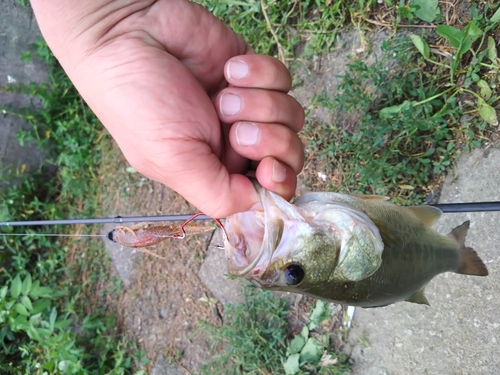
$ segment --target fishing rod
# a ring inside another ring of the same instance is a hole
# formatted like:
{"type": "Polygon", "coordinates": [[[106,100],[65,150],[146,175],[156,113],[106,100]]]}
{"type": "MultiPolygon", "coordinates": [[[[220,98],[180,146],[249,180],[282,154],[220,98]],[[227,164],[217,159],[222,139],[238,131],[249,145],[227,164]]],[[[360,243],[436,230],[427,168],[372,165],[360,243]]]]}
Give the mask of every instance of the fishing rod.
{"type": "MultiPolygon", "coordinates": [[[[106,234],[78,234],[26,233],[22,234],[16,233],[0,233],[0,236],[31,236],[54,237],[76,237],[80,238],[89,237],[105,237],[114,242],[128,247],[137,248],[141,248],[149,246],[153,246],[168,238],[182,239],[187,234],[201,233],[215,229],[210,226],[188,225],[191,221],[198,220],[214,220],[217,225],[223,229],[223,226],[218,219],[214,219],[201,213],[191,215],[173,215],[151,216],[123,217],[119,216],[110,218],[95,218],[52,220],[19,221],[7,222],[0,222],[0,227],[29,226],[58,225],[92,224],[113,223],[117,224],[141,222],[147,225],[130,227],[118,226],[106,234]],[[154,226],[150,227],[148,223],[161,221],[184,221],[180,226],[168,225],[154,226]]],[[[146,252],[156,257],[165,259],[160,256],[145,249],[139,250],[146,252]]]]}
{"type": "MultiPolygon", "coordinates": [[[[223,231],[223,236],[226,236],[224,228],[221,222],[201,213],[190,215],[142,216],[130,217],[92,218],[76,219],[54,220],[16,221],[10,221],[0,222],[0,227],[29,226],[58,225],[91,224],[113,223],[118,224],[140,222],[147,224],[130,227],[118,226],[107,234],[79,234],[27,233],[23,234],[13,233],[0,233],[0,236],[49,236],[72,237],[106,237],[111,241],[127,247],[136,248],[156,257],[164,258],[146,249],[149,246],[153,246],[169,238],[182,239],[189,233],[202,233],[216,228],[189,223],[194,220],[214,220],[223,231]],[[179,226],[171,225],[149,226],[149,222],[165,222],[180,221],[184,222],[179,226]]],[[[434,204],[428,205],[439,208],[445,213],[454,213],[500,211],[500,202],[480,202],[462,203],[434,204]]]]}
{"type": "Polygon", "coordinates": [[[0,227],[23,226],[32,226],[55,225],[65,225],[88,224],[100,224],[111,223],[120,224],[125,223],[148,222],[173,221],[185,221],[191,218],[193,220],[211,220],[212,218],[206,215],[200,215],[194,218],[192,218],[194,214],[184,214],[182,215],[149,216],[122,217],[120,216],[108,218],[94,218],[74,219],[52,220],[19,221],[4,222],[0,222],[0,227]]]}
{"type": "MultiPolygon", "coordinates": [[[[212,220],[212,218],[206,215],[200,215],[193,218],[193,214],[184,214],[182,215],[148,216],[120,217],[122,216],[107,218],[96,218],[76,219],[54,220],[17,221],[10,221],[0,222],[0,227],[27,226],[60,225],[91,224],[113,223],[118,224],[126,223],[145,222],[178,221],[185,221],[190,219],[195,220],[212,220]]],[[[438,208],[444,213],[460,213],[483,212],[491,212],[500,211],[500,201],[495,201],[491,202],[478,202],[432,204],[428,205],[438,208]]]]}
{"type": "Polygon", "coordinates": [[[435,207],[440,208],[443,213],[460,213],[483,212],[489,212],[500,211],[500,201],[495,201],[493,202],[479,202],[461,203],[431,204],[429,205],[435,207]]]}

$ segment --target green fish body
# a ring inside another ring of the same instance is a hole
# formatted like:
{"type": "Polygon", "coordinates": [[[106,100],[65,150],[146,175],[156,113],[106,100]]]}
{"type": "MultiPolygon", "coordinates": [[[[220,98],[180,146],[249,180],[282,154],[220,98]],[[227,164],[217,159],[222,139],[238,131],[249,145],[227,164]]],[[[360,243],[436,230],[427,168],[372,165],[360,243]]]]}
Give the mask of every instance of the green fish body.
{"type": "Polygon", "coordinates": [[[235,276],[243,277],[266,289],[295,292],[338,303],[364,307],[380,307],[404,300],[428,305],[423,289],[435,275],[446,272],[485,276],[489,272],[474,250],[465,246],[464,242],[469,226],[469,221],[456,228],[448,235],[441,235],[429,226],[442,214],[440,210],[430,206],[401,207],[387,201],[386,197],[370,196],[356,196],[333,193],[306,193],[291,204],[277,195],[259,187],[263,211],[253,211],[234,215],[228,218],[225,226],[227,237],[225,246],[229,273],[235,276]]]}

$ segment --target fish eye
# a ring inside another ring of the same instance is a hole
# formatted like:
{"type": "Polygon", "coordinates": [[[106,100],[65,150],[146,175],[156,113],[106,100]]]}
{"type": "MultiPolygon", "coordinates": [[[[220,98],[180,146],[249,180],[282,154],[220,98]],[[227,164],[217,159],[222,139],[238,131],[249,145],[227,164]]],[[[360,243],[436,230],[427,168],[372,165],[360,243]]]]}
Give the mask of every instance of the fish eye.
{"type": "Polygon", "coordinates": [[[288,285],[296,285],[302,282],[303,279],[305,275],[305,273],[303,267],[299,264],[293,263],[289,265],[284,269],[284,276],[285,280],[288,285]]]}

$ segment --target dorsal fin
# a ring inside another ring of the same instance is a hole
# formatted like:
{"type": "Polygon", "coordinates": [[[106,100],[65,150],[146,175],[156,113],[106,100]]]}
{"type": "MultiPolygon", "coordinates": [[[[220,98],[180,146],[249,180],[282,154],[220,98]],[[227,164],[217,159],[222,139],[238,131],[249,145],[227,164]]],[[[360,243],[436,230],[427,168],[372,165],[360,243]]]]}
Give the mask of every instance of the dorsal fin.
{"type": "Polygon", "coordinates": [[[349,194],[357,198],[365,200],[386,201],[390,198],[386,196],[372,195],[354,194],[349,194]]]}
{"type": "Polygon", "coordinates": [[[459,226],[456,227],[448,234],[456,240],[460,248],[465,247],[465,239],[467,235],[468,230],[470,227],[470,220],[467,220],[459,226]]]}
{"type": "Polygon", "coordinates": [[[411,206],[405,207],[409,210],[418,218],[428,226],[432,225],[442,214],[441,210],[435,207],[423,205],[421,206],[411,206]]]}

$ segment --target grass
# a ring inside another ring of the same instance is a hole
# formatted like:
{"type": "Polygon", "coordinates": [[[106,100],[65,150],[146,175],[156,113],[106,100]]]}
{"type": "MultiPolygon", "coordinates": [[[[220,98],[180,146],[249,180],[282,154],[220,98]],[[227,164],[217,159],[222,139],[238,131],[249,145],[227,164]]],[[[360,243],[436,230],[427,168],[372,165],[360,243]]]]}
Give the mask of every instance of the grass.
{"type": "Polygon", "coordinates": [[[288,311],[286,301],[279,299],[272,299],[270,293],[260,292],[253,288],[244,288],[246,303],[226,307],[224,315],[225,324],[221,327],[202,322],[201,326],[211,338],[214,350],[217,344],[224,343],[225,349],[222,354],[216,355],[210,364],[201,369],[203,374],[214,374],[224,372],[228,374],[256,374],[264,372],[274,373],[281,368],[281,357],[286,349],[287,324],[286,319],[288,311]]]}
{"type": "MultiPolygon", "coordinates": [[[[109,261],[100,243],[96,241],[79,242],[48,237],[27,236],[0,237],[0,372],[14,374],[34,373],[59,374],[129,374],[143,362],[142,355],[133,342],[120,332],[116,319],[107,306],[88,306],[86,295],[97,290],[110,293],[119,286],[109,274],[109,261]]],[[[23,167],[2,169],[2,180],[9,183],[0,193],[0,221],[50,219],[100,215],[97,203],[96,169],[99,165],[105,135],[96,118],[85,105],[63,71],[59,68],[44,42],[40,40],[37,45],[37,55],[53,68],[49,84],[8,87],[4,90],[22,92],[43,100],[43,106],[38,112],[28,109],[17,113],[31,124],[34,128],[18,133],[20,143],[33,142],[45,151],[46,162],[43,169],[26,174],[23,167]]],[[[5,228],[4,233],[61,233],[61,227],[43,227],[35,230],[23,228],[5,228]]],[[[66,233],[86,233],[86,228],[66,228],[66,233]]],[[[5,113],[12,113],[12,109],[4,108],[5,113]]]]}
{"type": "MultiPolygon", "coordinates": [[[[350,24],[359,30],[366,30],[373,24],[388,27],[395,30],[417,25],[428,26],[424,21],[435,22],[440,38],[424,29],[411,35],[393,37],[383,44],[383,56],[370,66],[362,59],[352,57],[335,95],[317,94],[312,103],[305,103],[308,108],[321,107],[340,115],[342,121],[335,123],[308,123],[304,132],[308,154],[314,156],[322,173],[330,177],[329,189],[339,191],[393,196],[398,203],[411,204],[419,203],[439,189],[439,185],[461,151],[477,147],[490,139],[497,124],[499,61],[493,37],[498,30],[499,3],[491,1],[474,1],[464,14],[470,21],[461,27],[456,21],[464,17],[448,4],[442,4],[440,9],[436,0],[416,0],[412,2],[341,1],[327,2],[299,1],[215,1],[205,0],[199,2],[243,36],[259,53],[272,54],[290,65],[337,46],[339,28],[350,24]],[[429,42],[433,44],[434,52],[429,56],[429,42]]],[[[316,171],[306,171],[306,177],[312,178],[316,171]]]]}
{"type": "MultiPolygon", "coordinates": [[[[409,204],[420,203],[435,191],[461,151],[471,149],[494,137],[498,122],[494,106],[499,106],[498,84],[500,77],[500,61],[493,43],[485,44],[493,38],[486,32],[497,26],[497,22],[485,22],[474,40],[482,39],[473,51],[472,42],[462,51],[453,51],[455,55],[446,56],[436,61],[429,58],[427,43],[418,35],[395,36],[383,42],[381,57],[371,65],[353,56],[350,61],[334,96],[316,95],[310,107],[323,107],[336,114],[341,120],[336,123],[314,123],[307,125],[305,133],[308,139],[308,151],[316,155],[323,173],[331,178],[330,188],[337,191],[393,196],[398,203],[409,204]],[[475,56],[473,62],[459,64],[455,62],[467,52],[475,56]],[[427,51],[426,55],[419,54],[423,49],[427,51]]],[[[447,28],[444,42],[452,38],[450,34],[461,30],[447,28]]],[[[462,37],[467,40],[466,31],[462,37]]]]}
{"type": "Polygon", "coordinates": [[[225,374],[229,375],[246,374],[295,374],[299,373],[318,374],[345,374],[348,368],[345,357],[340,357],[331,351],[329,342],[331,333],[322,332],[320,326],[328,324],[332,314],[324,302],[318,301],[316,307],[309,316],[308,322],[301,332],[288,340],[288,308],[286,300],[273,298],[271,292],[263,291],[252,286],[247,286],[243,288],[245,296],[245,303],[225,306],[224,324],[220,326],[202,322],[200,327],[211,342],[213,350],[218,346],[222,346],[221,354],[214,355],[208,364],[202,367],[201,374],[225,374]]]}
{"type": "Polygon", "coordinates": [[[376,0],[341,1],[279,0],[272,1],[264,0],[248,0],[244,1],[236,0],[199,0],[198,2],[209,10],[244,38],[257,52],[264,54],[275,55],[284,62],[295,59],[300,51],[301,58],[307,58],[322,51],[326,51],[333,47],[339,29],[350,22],[352,16],[358,17],[366,14],[370,6],[376,4],[376,0]],[[304,50],[304,42],[308,42],[304,50]]]}
{"type": "MultiPolygon", "coordinates": [[[[330,189],[392,196],[400,203],[419,203],[436,188],[461,151],[477,147],[495,135],[495,117],[499,104],[499,57],[494,38],[498,38],[499,2],[476,1],[470,6],[467,25],[457,24],[459,18],[446,3],[437,13],[432,1],[395,2],[388,0],[379,5],[376,1],[201,0],[202,4],[239,33],[260,53],[275,55],[285,62],[303,60],[336,47],[339,29],[349,26],[362,31],[379,24],[397,30],[414,24],[427,25],[422,19],[450,27],[437,28],[438,35],[411,28],[413,35],[395,36],[383,44],[381,57],[371,65],[356,57],[352,57],[335,95],[317,94],[309,108],[322,107],[341,115],[336,123],[309,122],[305,130],[308,155],[314,155],[314,168],[330,177],[330,189]]],[[[45,237],[0,237],[0,373],[130,374],[148,362],[142,353],[116,326],[113,308],[104,303],[88,306],[88,300],[96,301],[120,292],[120,283],[110,275],[108,260],[98,242],[80,243],[45,237]]],[[[37,43],[37,55],[54,67],[48,85],[33,85],[4,88],[24,92],[44,100],[44,107],[38,112],[27,110],[20,113],[34,128],[18,135],[20,143],[33,142],[45,150],[50,167],[25,175],[23,166],[2,169],[2,180],[15,182],[0,192],[0,221],[101,216],[97,173],[103,153],[108,152],[109,138],[57,64],[44,42],[37,43]]],[[[223,361],[230,362],[233,373],[343,373],[346,369],[345,361],[332,352],[326,335],[317,330],[328,309],[317,304],[317,318],[310,317],[303,331],[293,337],[287,336],[287,309],[282,301],[271,299],[268,293],[247,289],[247,303],[226,308],[223,327],[202,325],[214,347],[224,346],[227,350],[201,371],[217,374],[223,361]],[[326,349],[327,357],[317,356],[326,349]]],[[[67,228],[67,232],[83,233],[85,228],[67,228]]],[[[40,231],[50,233],[56,229],[44,226],[40,231]]],[[[7,228],[8,233],[25,233],[12,228],[7,228]]]]}

